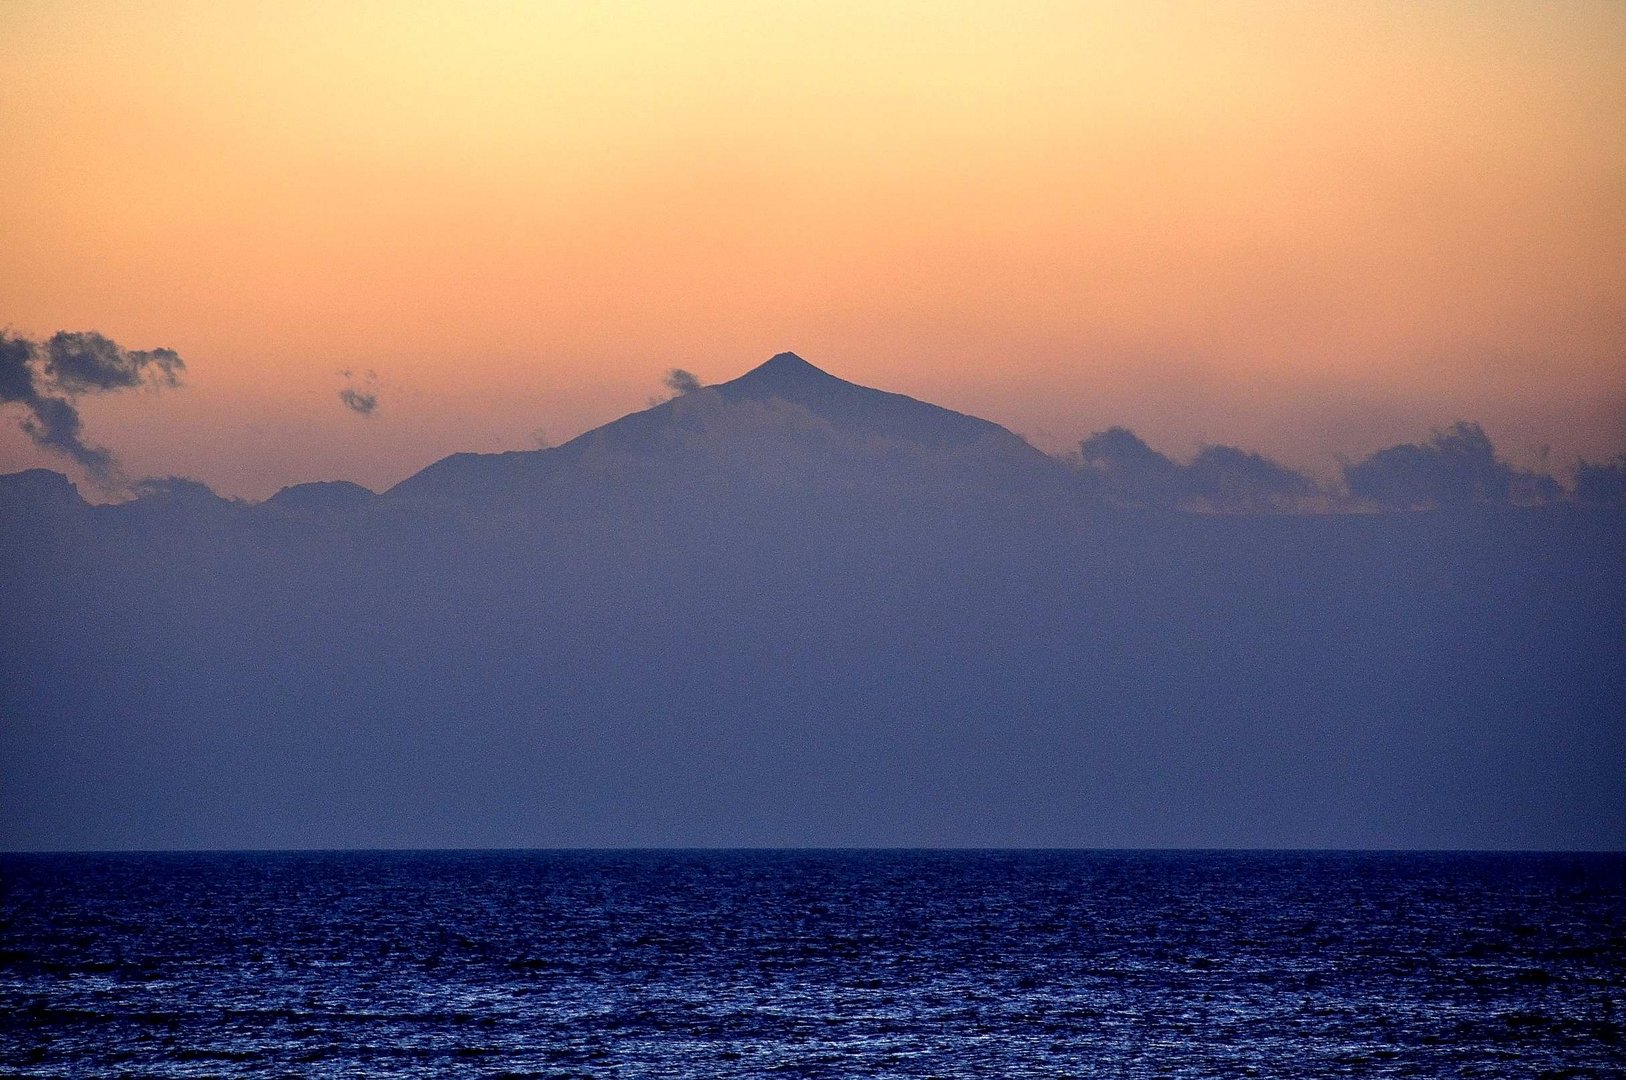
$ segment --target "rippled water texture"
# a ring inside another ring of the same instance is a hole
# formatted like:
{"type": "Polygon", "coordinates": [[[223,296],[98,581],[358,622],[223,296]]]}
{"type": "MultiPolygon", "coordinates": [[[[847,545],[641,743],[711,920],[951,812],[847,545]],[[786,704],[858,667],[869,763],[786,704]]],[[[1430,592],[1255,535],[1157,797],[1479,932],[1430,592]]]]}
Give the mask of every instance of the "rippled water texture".
{"type": "Polygon", "coordinates": [[[69,1076],[1033,1076],[1620,1076],[1626,1068],[1626,856],[1011,852],[503,852],[499,853],[4,855],[0,1065],[10,1075],[69,1076]]]}

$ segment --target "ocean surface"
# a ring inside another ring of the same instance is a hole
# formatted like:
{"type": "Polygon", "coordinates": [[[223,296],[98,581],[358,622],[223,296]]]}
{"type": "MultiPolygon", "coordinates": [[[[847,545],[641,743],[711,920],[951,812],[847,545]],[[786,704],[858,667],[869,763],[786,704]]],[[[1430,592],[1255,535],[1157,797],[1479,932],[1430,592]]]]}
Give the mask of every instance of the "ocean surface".
{"type": "Polygon", "coordinates": [[[0,1071],[9,1076],[1008,1077],[1612,1077],[1626,1075],[1626,855],[1159,852],[503,852],[434,852],[0,855],[0,1071]]]}

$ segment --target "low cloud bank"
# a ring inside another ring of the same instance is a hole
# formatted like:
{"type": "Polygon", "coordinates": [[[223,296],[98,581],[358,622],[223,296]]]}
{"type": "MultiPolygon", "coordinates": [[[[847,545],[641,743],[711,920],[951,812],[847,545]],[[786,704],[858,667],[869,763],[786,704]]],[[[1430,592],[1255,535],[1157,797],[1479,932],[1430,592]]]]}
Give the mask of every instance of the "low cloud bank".
{"type": "Polygon", "coordinates": [[[1260,455],[1231,446],[1217,445],[1204,448],[1191,463],[1183,465],[1153,449],[1129,429],[1116,426],[1085,439],[1080,446],[1081,465],[1093,488],[1121,503],[1153,507],[1195,507],[1226,511],[1291,510],[1323,494],[1312,479],[1260,455]]]}
{"type": "Polygon", "coordinates": [[[1477,423],[1459,422],[1422,443],[1397,445],[1379,451],[1362,461],[1344,466],[1344,481],[1351,495],[1384,509],[1421,509],[1460,507],[1478,504],[1534,504],[1560,499],[1564,492],[1551,476],[1517,470],[1498,457],[1488,436],[1477,423]]]}
{"type": "Polygon", "coordinates": [[[1182,464],[1154,449],[1127,427],[1113,427],[1083,440],[1076,461],[1092,490],[1111,500],[1129,506],[1243,512],[1373,508],[1387,510],[1458,508],[1476,505],[1537,505],[1570,499],[1593,504],[1626,505],[1626,453],[1605,464],[1580,463],[1574,490],[1569,492],[1551,475],[1517,469],[1500,457],[1480,424],[1462,421],[1435,433],[1425,442],[1394,445],[1342,467],[1341,483],[1322,483],[1259,454],[1224,445],[1206,446],[1190,463],[1182,464]]]}

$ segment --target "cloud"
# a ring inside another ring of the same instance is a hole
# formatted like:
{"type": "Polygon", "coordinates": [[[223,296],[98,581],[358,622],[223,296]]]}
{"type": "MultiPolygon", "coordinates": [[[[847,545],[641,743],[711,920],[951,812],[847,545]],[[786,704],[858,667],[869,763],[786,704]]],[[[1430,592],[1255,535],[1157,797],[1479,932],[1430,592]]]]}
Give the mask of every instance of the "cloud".
{"type": "Polygon", "coordinates": [[[1515,470],[1512,474],[1509,495],[1509,501],[1516,505],[1539,505],[1562,500],[1565,495],[1565,490],[1554,477],[1544,473],[1515,470]]]}
{"type": "Polygon", "coordinates": [[[133,388],[147,383],[154,386],[178,387],[185,362],[172,350],[163,348],[147,351],[126,351],[98,332],[57,332],[46,345],[45,373],[59,389],[70,395],[133,388]]]}
{"type": "Polygon", "coordinates": [[[175,351],[165,348],[143,351],[126,350],[97,332],[58,332],[45,345],[0,331],[0,404],[18,404],[25,410],[19,425],[38,447],[65,455],[77,462],[97,485],[113,491],[125,485],[114,456],[109,449],[87,443],[83,436],[83,422],[74,400],[82,396],[148,386],[155,389],[178,387],[185,364],[175,351]]]}
{"type": "MultiPolygon", "coordinates": [[[[1458,422],[1422,443],[1391,446],[1343,469],[1348,496],[1321,487],[1311,478],[1259,454],[1228,445],[1207,446],[1188,464],[1181,464],[1153,449],[1128,428],[1116,427],[1094,434],[1080,444],[1079,461],[1092,491],[1124,505],[1243,512],[1286,512],[1349,502],[1389,510],[1429,509],[1484,504],[1540,505],[1564,499],[1564,490],[1550,474],[1517,470],[1498,456],[1490,440],[1478,423],[1458,422]]],[[[1576,496],[1597,502],[1616,498],[1610,485],[1623,483],[1611,469],[1626,471],[1625,458],[1613,465],[1582,467],[1576,496]],[[1584,483],[1591,494],[1583,496],[1578,488],[1584,483]]]]}
{"type": "Polygon", "coordinates": [[[680,396],[692,393],[702,388],[700,380],[693,374],[683,369],[673,368],[663,378],[663,384],[675,394],[680,396]]]}
{"type": "Polygon", "coordinates": [[[376,393],[353,387],[345,387],[339,391],[339,397],[342,403],[353,412],[365,416],[372,416],[377,408],[378,400],[376,393]]]}
{"type": "Polygon", "coordinates": [[[68,399],[59,396],[41,395],[24,403],[29,410],[19,425],[39,447],[69,456],[82,467],[98,485],[105,487],[121,487],[122,482],[115,457],[109,449],[87,443],[82,436],[82,420],[77,409],[68,399]]]}
{"type": "Polygon", "coordinates": [[[1189,465],[1182,465],[1153,449],[1128,428],[1114,427],[1089,437],[1080,444],[1080,458],[1093,487],[1111,499],[1129,505],[1172,507],[1196,505],[1226,511],[1288,510],[1319,493],[1315,483],[1307,477],[1260,455],[1229,446],[1217,445],[1204,448],[1189,465]]]}
{"type": "Polygon", "coordinates": [[[1205,447],[1182,473],[1186,493],[1216,509],[1231,510],[1286,510],[1317,494],[1317,486],[1310,478],[1256,453],[1225,445],[1205,447]]]}
{"type": "Polygon", "coordinates": [[[1095,486],[1118,501],[1134,505],[1168,505],[1178,500],[1181,487],[1181,467],[1174,461],[1154,450],[1132,431],[1123,427],[1115,427],[1092,435],[1079,445],[1085,471],[1092,477],[1095,486]]]}
{"type": "Polygon", "coordinates": [[[1575,495],[1578,500],[1585,503],[1619,506],[1626,506],[1626,454],[1622,454],[1610,461],[1598,465],[1582,460],[1577,471],[1575,495]]]}
{"type": "Polygon", "coordinates": [[[1427,443],[1402,444],[1380,450],[1362,461],[1344,466],[1345,481],[1352,495],[1386,509],[1415,509],[1468,506],[1478,503],[1507,503],[1514,488],[1515,471],[1497,456],[1489,438],[1478,424],[1461,420],[1446,430],[1436,432],[1427,443]]]}
{"type": "Polygon", "coordinates": [[[338,393],[339,400],[346,408],[363,417],[372,417],[378,407],[377,374],[369,369],[358,379],[349,369],[339,373],[346,380],[346,384],[338,393]]]}
{"type": "Polygon", "coordinates": [[[150,477],[134,483],[133,489],[138,499],[156,501],[168,505],[202,507],[224,505],[230,502],[217,494],[203,482],[187,477],[170,475],[163,477],[150,477]]]}
{"type": "Polygon", "coordinates": [[[30,340],[13,336],[0,330],[0,402],[19,402],[31,400],[35,393],[35,377],[31,364],[38,347],[30,340]]]}

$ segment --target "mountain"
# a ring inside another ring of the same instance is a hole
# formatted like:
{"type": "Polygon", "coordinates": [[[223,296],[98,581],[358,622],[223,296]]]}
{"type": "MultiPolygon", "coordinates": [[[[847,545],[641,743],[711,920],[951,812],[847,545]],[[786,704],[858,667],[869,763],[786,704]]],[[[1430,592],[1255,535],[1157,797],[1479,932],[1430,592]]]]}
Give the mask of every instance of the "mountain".
{"type": "Polygon", "coordinates": [[[550,451],[449,457],[381,496],[351,485],[299,485],[252,507],[170,480],[123,506],[88,506],[60,475],[36,470],[0,481],[0,848],[817,845],[1452,847],[1621,848],[1626,832],[1626,509],[1576,504],[1351,514],[1207,514],[1127,509],[1090,498],[1074,473],[990,422],[839,380],[786,353],[742,376],[625,417],[550,451]]]}
{"type": "Polygon", "coordinates": [[[879,443],[922,451],[955,451],[1001,457],[1049,472],[1055,464],[1019,437],[997,424],[898,394],[865,387],[834,377],[788,351],[777,355],[738,378],[680,396],[598,427],[556,448],[488,454],[460,453],[434,463],[386,492],[391,498],[444,501],[522,497],[525,490],[584,462],[636,459],[698,450],[737,455],[761,451],[793,430],[801,435],[799,452],[807,453],[813,443],[829,447],[879,443]]]}

